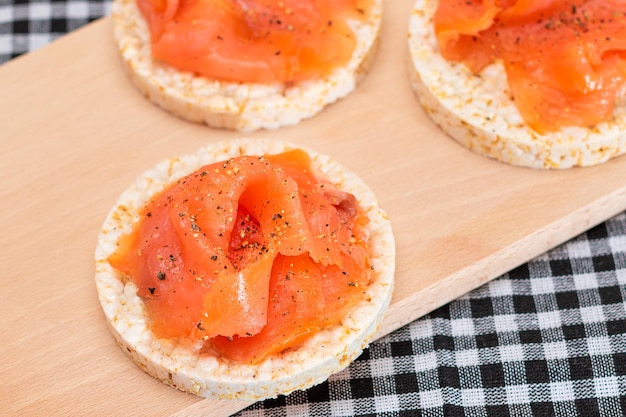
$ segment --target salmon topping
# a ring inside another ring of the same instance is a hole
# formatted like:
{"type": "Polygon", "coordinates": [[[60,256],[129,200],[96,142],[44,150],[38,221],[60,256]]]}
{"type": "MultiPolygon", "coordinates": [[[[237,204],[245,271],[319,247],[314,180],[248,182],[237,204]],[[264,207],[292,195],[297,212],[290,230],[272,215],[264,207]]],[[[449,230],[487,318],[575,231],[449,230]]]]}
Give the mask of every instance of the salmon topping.
{"type": "Polygon", "coordinates": [[[349,25],[348,20],[367,20],[373,6],[373,0],[239,0],[235,1],[213,0],[137,0],[138,7],[150,28],[152,56],[178,69],[225,81],[266,83],[277,82],[285,83],[323,77],[329,74],[336,68],[346,65],[352,57],[356,44],[356,37],[349,25]]]}
{"type": "Polygon", "coordinates": [[[309,155],[299,149],[276,155],[245,156],[206,166],[181,179],[153,197],[141,211],[141,218],[132,232],[121,237],[118,249],[108,258],[111,265],[134,281],[144,302],[151,330],[157,338],[183,338],[237,362],[256,363],[271,355],[296,346],[316,331],[338,323],[361,299],[371,277],[366,226],[369,220],[354,196],[339,189],[311,167],[309,155]]]}
{"type": "Polygon", "coordinates": [[[511,95],[526,123],[540,133],[555,131],[566,126],[591,127],[612,117],[616,99],[626,93],[626,13],[623,0],[579,0],[573,1],[551,0],[440,0],[434,19],[434,27],[442,56],[448,60],[465,63],[476,75],[486,66],[497,61],[502,63],[505,69],[511,95]]]}

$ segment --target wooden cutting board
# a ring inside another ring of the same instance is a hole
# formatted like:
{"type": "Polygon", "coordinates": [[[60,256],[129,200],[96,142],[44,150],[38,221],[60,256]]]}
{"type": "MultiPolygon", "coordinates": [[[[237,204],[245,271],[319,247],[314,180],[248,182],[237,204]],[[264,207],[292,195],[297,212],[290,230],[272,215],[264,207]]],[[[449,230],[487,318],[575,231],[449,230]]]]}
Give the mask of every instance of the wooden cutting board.
{"type": "MultiPolygon", "coordinates": [[[[0,67],[0,190],[1,212],[0,345],[2,384],[0,407],[4,415],[229,415],[248,404],[202,400],[167,387],[141,371],[122,353],[109,334],[97,299],[92,258],[100,225],[121,191],[146,169],[171,156],[189,153],[210,142],[242,136],[180,121],[152,105],[132,88],[122,70],[112,40],[110,18],[102,19],[43,48],[0,67]]],[[[387,1],[381,47],[371,73],[352,95],[298,126],[246,135],[292,141],[330,155],[362,176],[375,192],[392,220],[397,246],[397,271],[395,296],[379,336],[388,333],[614,215],[626,208],[626,159],[622,157],[598,167],[551,172],[512,167],[472,154],[441,133],[426,117],[411,91],[407,74],[407,24],[412,0],[387,1]]]]}

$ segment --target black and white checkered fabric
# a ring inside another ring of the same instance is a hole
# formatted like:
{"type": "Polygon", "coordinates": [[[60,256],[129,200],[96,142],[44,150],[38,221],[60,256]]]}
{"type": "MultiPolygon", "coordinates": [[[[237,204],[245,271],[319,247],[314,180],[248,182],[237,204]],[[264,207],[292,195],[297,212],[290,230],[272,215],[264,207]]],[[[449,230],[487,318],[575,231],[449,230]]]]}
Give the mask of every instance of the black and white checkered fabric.
{"type": "MultiPolygon", "coordinates": [[[[532,416],[626,416],[626,214],[623,213],[451,303],[375,342],[349,368],[310,390],[258,403],[239,413],[240,417],[273,416],[475,416],[483,417],[532,416]]],[[[101,0],[49,1],[0,0],[0,63],[44,45],[67,32],[109,13],[110,2],[101,0]]]]}
{"type": "Polygon", "coordinates": [[[110,2],[98,0],[0,0],[0,64],[27,52],[35,50],[46,45],[55,39],[96,19],[108,14],[110,10],[110,2]]]}

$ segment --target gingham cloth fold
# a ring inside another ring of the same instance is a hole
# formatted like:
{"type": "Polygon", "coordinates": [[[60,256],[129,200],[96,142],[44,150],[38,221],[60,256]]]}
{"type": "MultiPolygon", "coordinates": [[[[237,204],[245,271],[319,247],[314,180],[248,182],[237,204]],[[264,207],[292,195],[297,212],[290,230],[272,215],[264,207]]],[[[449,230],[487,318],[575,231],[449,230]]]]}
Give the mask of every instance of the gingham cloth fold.
{"type": "MultiPolygon", "coordinates": [[[[375,342],[350,366],[324,383],[309,390],[258,403],[237,414],[241,417],[270,416],[480,416],[488,417],[527,416],[625,416],[626,411],[626,215],[623,213],[451,303],[375,342]]],[[[0,1],[0,63],[43,46],[61,35],[109,13],[111,3],[97,0],[61,1],[0,1]]]]}

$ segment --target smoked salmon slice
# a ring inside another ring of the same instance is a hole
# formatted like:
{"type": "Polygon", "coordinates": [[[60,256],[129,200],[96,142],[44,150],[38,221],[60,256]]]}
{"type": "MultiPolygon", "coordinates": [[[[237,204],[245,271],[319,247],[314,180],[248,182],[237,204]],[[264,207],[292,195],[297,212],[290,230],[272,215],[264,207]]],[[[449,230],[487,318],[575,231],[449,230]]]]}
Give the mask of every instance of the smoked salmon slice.
{"type": "Polygon", "coordinates": [[[356,38],[349,24],[350,20],[366,21],[373,6],[372,0],[239,0],[235,1],[215,0],[137,0],[138,8],[149,26],[153,57],[181,70],[188,71],[219,80],[256,83],[291,82],[322,77],[349,61],[356,46],[356,38]]]}
{"type": "Polygon", "coordinates": [[[218,352],[225,358],[240,362],[257,363],[272,354],[292,347],[314,332],[336,323],[361,299],[372,275],[368,253],[367,217],[352,194],[340,190],[312,168],[310,156],[297,149],[275,155],[239,157],[208,165],[181,179],[153,197],[141,211],[141,219],[130,233],[121,238],[118,248],[108,259],[113,267],[132,278],[145,305],[151,329],[157,338],[184,338],[218,352]]]}
{"type": "Polygon", "coordinates": [[[505,68],[511,95],[526,123],[540,133],[555,131],[565,126],[591,127],[611,118],[617,98],[626,92],[626,10],[623,0],[582,0],[567,2],[555,0],[534,1],[526,0],[440,0],[433,20],[441,55],[451,61],[463,62],[476,74],[492,62],[500,62],[505,68]]]}

